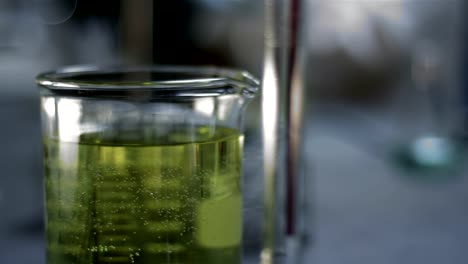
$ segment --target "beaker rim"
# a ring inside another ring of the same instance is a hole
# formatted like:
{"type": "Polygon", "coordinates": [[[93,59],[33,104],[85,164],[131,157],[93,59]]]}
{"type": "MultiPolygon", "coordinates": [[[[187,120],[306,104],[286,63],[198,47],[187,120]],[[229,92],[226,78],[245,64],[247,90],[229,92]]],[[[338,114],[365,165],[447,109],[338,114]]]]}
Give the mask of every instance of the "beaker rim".
{"type": "Polygon", "coordinates": [[[107,97],[111,98],[126,97],[149,97],[154,98],[193,97],[213,97],[237,94],[246,97],[254,97],[259,90],[260,82],[248,72],[235,69],[212,66],[184,66],[162,65],[132,66],[103,66],[78,65],[62,67],[56,70],[39,74],[36,78],[36,83],[43,88],[43,92],[56,95],[90,97],[107,97]]]}

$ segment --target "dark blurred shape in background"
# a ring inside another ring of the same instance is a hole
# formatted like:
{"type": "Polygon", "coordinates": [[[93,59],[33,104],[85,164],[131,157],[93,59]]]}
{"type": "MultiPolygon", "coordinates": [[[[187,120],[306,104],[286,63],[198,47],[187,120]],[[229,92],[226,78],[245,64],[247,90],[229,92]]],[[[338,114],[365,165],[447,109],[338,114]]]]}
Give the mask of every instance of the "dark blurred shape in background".
{"type": "MultiPolygon", "coordinates": [[[[386,1],[358,0],[304,0],[308,15],[305,26],[308,37],[308,56],[307,87],[311,92],[307,103],[313,106],[307,122],[308,132],[305,142],[314,186],[310,186],[310,203],[316,208],[314,230],[317,239],[315,249],[310,252],[311,262],[334,263],[465,263],[468,256],[465,249],[468,242],[468,215],[466,209],[468,183],[465,153],[462,137],[466,137],[467,103],[463,106],[462,94],[468,92],[461,59],[466,52],[465,6],[462,0],[390,0],[386,1]],[[421,171],[414,156],[395,158],[395,153],[402,149],[426,162],[421,171]]],[[[0,263],[44,263],[42,236],[42,172],[38,94],[33,80],[37,73],[71,64],[211,64],[245,69],[259,76],[262,68],[263,44],[263,0],[257,0],[119,0],[1,0],[0,7],[0,144],[4,148],[0,155],[0,263]]],[[[261,202],[259,169],[257,165],[261,159],[259,152],[258,104],[253,103],[248,117],[245,171],[258,177],[246,177],[249,201],[261,202]]],[[[257,226],[246,226],[250,232],[259,232],[257,226]]]]}

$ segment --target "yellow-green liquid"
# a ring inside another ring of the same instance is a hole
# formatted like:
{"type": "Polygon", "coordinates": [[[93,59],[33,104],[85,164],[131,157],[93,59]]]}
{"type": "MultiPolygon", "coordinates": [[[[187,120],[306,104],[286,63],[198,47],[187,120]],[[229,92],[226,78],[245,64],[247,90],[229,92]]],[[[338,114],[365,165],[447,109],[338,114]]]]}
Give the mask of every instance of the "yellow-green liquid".
{"type": "Polygon", "coordinates": [[[78,143],[45,140],[45,177],[47,216],[47,264],[133,263],[148,264],[169,263],[192,264],[241,264],[241,195],[240,182],[242,137],[236,130],[218,127],[214,132],[205,127],[197,127],[190,141],[174,132],[163,138],[148,138],[140,142],[124,135],[113,137],[91,134],[81,136],[78,143]]]}

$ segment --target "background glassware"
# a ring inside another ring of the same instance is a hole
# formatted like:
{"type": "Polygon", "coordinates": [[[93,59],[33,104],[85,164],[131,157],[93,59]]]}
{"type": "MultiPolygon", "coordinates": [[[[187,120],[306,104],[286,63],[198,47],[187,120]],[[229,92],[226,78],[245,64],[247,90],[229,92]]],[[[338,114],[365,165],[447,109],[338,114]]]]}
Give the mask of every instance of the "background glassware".
{"type": "Polygon", "coordinates": [[[265,39],[263,71],[262,118],[263,137],[264,199],[263,248],[260,262],[264,264],[281,263],[304,263],[309,261],[302,258],[308,243],[308,230],[311,226],[310,219],[306,219],[307,213],[306,203],[310,201],[310,195],[311,191],[307,185],[310,180],[310,171],[305,169],[304,134],[304,120],[303,115],[306,111],[304,74],[306,69],[305,65],[306,45],[304,34],[306,13],[302,10],[308,9],[305,1],[297,0],[284,1],[276,0],[265,0],[265,39]]]}
{"type": "Polygon", "coordinates": [[[411,39],[408,74],[410,82],[407,84],[409,89],[413,89],[413,99],[417,108],[413,108],[415,113],[407,113],[409,117],[406,124],[409,129],[406,137],[401,137],[401,143],[406,144],[400,152],[400,156],[404,166],[414,169],[420,169],[426,174],[432,171],[446,175],[453,169],[457,168],[462,159],[463,147],[460,138],[463,125],[462,118],[462,79],[461,75],[462,57],[461,45],[462,41],[462,5],[460,1],[453,0],[444,2],[438,1],[428,1],[423,4],[408,3],[406,7],[412,12],[421,9],[421,5],[425,5],[427,11],[422,14],[422,18],[413,26],[417,29],[411,39]]]}

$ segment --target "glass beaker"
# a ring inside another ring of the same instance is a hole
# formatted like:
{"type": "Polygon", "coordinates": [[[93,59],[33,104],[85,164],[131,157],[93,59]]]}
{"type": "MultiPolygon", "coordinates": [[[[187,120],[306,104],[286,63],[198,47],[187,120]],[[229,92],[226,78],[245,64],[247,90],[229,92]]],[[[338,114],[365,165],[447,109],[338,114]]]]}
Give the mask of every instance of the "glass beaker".
{"type": "Polygon", "coordinates": [[[243,113],[247,104],[257,94],[259,82],[246,72],[208,67],[148,67],[118,68],[70,67],[37,76],[37,82],[40,88],[44,152],[47,253],[47,263],[163,263],[242,264],[242,210],[241,167],[243,142],[242,125],[243,113]]]}

